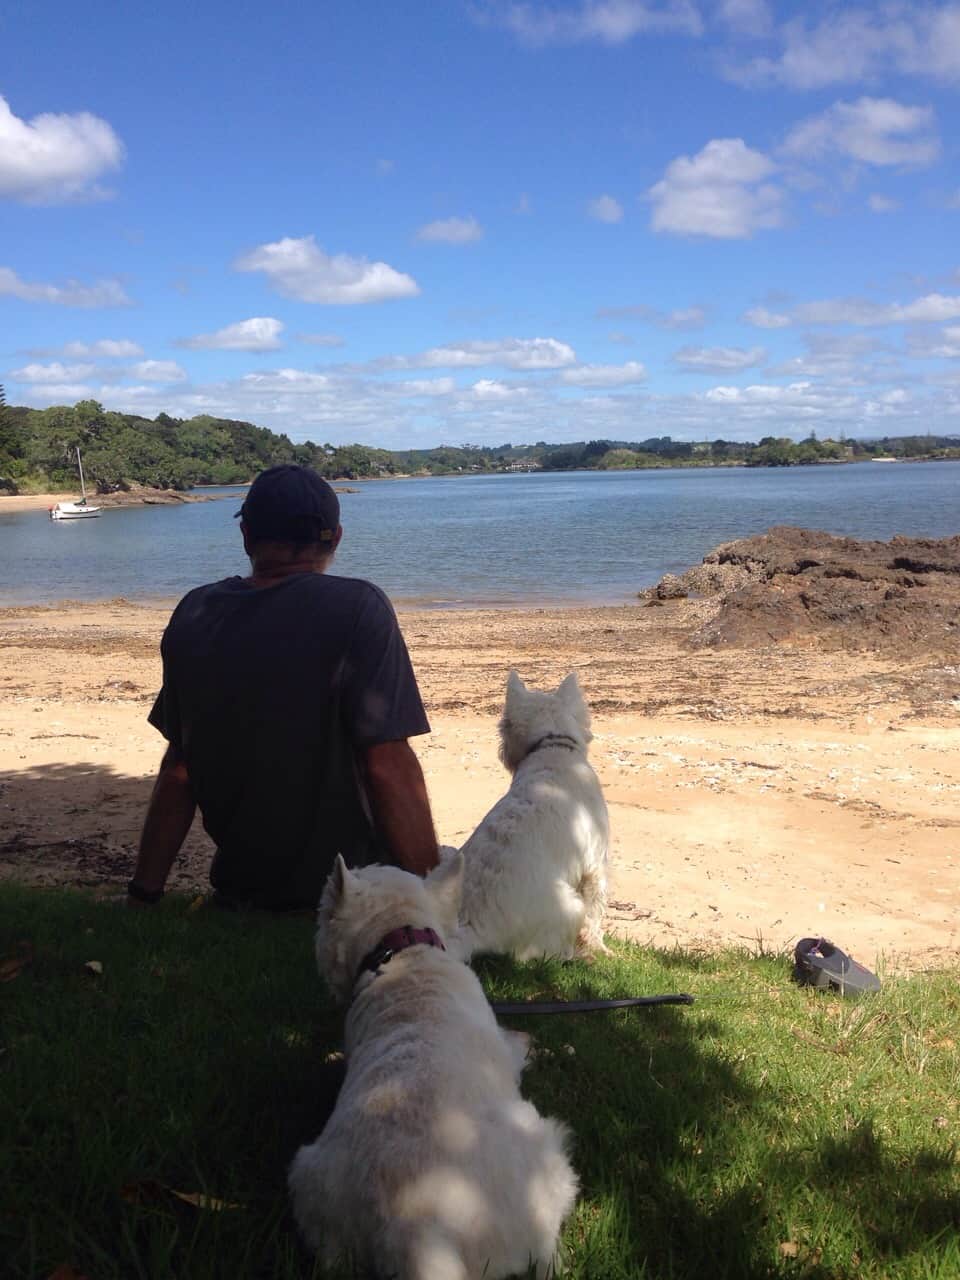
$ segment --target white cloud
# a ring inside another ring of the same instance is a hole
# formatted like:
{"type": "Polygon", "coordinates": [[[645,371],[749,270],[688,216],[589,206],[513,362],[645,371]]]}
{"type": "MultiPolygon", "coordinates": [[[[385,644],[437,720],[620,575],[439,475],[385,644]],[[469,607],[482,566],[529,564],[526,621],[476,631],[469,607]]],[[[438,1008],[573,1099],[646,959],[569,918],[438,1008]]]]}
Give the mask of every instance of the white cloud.
{"type": "Polygon", "coordinates": [[[720,0],[717,11],[719,19],[733,29],[737,35],[753,38],[762,38],[770,34],[773,28],[773,17],[770,7],[765,0],[720,0]]]}
{"type": "Polygon", "coordinates": [[[411,368],[461,368],[491,366],[502,366],[513,369],[531,371],[561,368],[576,363],[575,351],[567,344],[553,338],[507,338],[496,340],[471,340],[431,349],[413,356],[388,356],[373,362],[374,367],[398,369],[411,368]]]}
{"type": "Polygon", "coordinates": [[[746,417],[763,419],[777,416],[785,409],[799,417],[814,418],[831,415],[843,410],[849,410],[858,403],[854,395],[816,387],[812,382],[804,381],[784,385],[758,384],[742,388],[730,386],[717,386],[704,393],[705,401],[728,408],[735,408],[746,417]]]}
{"type": "Polygon", "coordinates": [[[772,329],[784,328],[796,324],[826,325],[881,326],[914,323],[918,324],[944,322],[960,318],[960,296],[932,293],[905,303],[883,303],[857,297],[817,300],[796,305],[787,313],[772,312],[761,306],[748,310],[742,318],[747,322],[757,327],[772,329]]]}
{"type": "Polygon", "coordinates": [[[5,98],[0,95],[0,196],[31,203],[57,203],[75,199],[103,197],[107,193],[96,186],[96,179],[106,172],[118,168],[124,155],[122,143],[106,121],[86,112],[71,115],[43,113],[28,121],[14,115],[5,98]]]}
{"type": "Polygon", "coordinates": [[[590,217],[598,221],[610,224],[618,223],[623,219],[624,213],[623,206],[612,196],[604,194],[588,202],[587,211],[590,217]]]}
{"type": "Polygon", "coordinates": [[[525,397],[528,393],[528,389],[521,387],[513,387],[501,381],[489,379],[481,379],[474,383],[470,389],[475,397],[482,400],[505,400],[515,397],[525,397]]]}
{"type": "Polygon", "coordinates": [[[82,380],[94,372],[95,366],[90,364],[65,365],[57,361],[47,365],[32,363],[10,372],[11,379],[19,382],[39,384],[61,384],[82,380]]]}
{"type": "Polygon", "coordinates": [[[96,398],[104,392],[113,390],[110,388],[101,388],[99,394],[96,388],[88,384],[44,384],[33,385],[28,398],[35,407],[60,404],[73,404],[80,400],[96,398]]]}
{"type": "Polygon", "coordinates": [[[302,333],[296,335],[296,340],[302,343],[323,347],[339,347],[344,345],[344,340],[342,336],[332,333],[320,333],[316,334],[302,333]]]}
{"type": "Polygon", "coordinates": [[[129,340],[100,339],[90,343],[76,341],[66,343],[63,349],[63,354],[72,358],[94,357],[117,358],[129,358],[143,355],[143,350],[139,344],[129,340]]]}
{"type": "Polygon", "coordinates": [[[187,373],[175,361],[164,361],[148,359],[133,366],[131,371],[139,378],[146,382],[171,383],[187,380],[187,373]]]}
{"type": "Polygon", "coordinates": [[[935,120],[932,108],[908,106],[887,98],[862,97],[855,102],[837,102],[822,113],[800,122],[788,133],[782,149],[788,155],[802,159],[815,160],[832,153],[866,164],[880,166],[923,167],[933,163],[939,153],[939,141],[934,132],[935,120]]]}
{"type": "Polygon", "coordinates": [[[919,334],[911,334],[908,338],[908,346],[910,355],[916,358],[942,358],[953,359],[960,358],[960,326],[946,326],[937,335],[919,334]]]}
{"type": "Polygon", "coordinates": [[[433,221],[421,227],[416,234],[420,241],[435,243],[460,244],[475,242],[483,238],[484,232],[482,227],[475,217],[471,215],[465,218],[455,217],[433,221]]]}
{"type": "Polygon", "coordinates": [[[177,340],[175,345],[186,348],[205,350],[230,350],[252,352],[278,350],[282,345],[280,337],[285,325],[279,320],[271,317],[254,317],[224,327],[212,333],[198,335],[177,340]]]}
{"type": "Polygon", "coordinates": [[[764,348],[758,347],[747,349],[732,347],[697,347],[685,346],[674,353],[673,360],[687,371],[712,373],[735,372],[763,364],[767,354],[764,348]]]}
{"type": "Polygon", "coordinates": [[[637,384],[646,380],[647,372],[644,365],[637,361],[629,361],[621,365],[606,365],[586,364],[563,370],[559,375],[561,383],[589,387],[622,386],[637,384]]]}
{"type": "Polygon", "coordinates": [[[879,303],[856,298],[817,301],[801,304],[794,309],[793,317],[800,322],[814,324],[847,324],[861,326],[876,326],[909,323],[945,322],[960,317],[960,297],[932,293],[905,304],[895,303],[879,303]]]}
{"type": "Polygon", "coordinates": [[[275,289],[283,295],[300,301],[333,305],[365,304],[418,295],[419,288],[414,279],[382,262],[374,262],[345,254],[327,255],[316,243],[313,235],[300,238],[286,238],[260,246],[236,260],[235,269],[244,272],[263,272],[275,289]]]}
{"type": "Polygon", "coordinates": [[[636,319],[669,330],[693,330],[702,328],[708,317],[707,310],[701,306],[663,310],[644,304],[601,307],[596,312],[597,317],[603,319],[636,319]]]}
{"type": "Polygon", "coordinates": [[[241,380],[244,385],[262,390],[280,391],[299,394],[330,390],[335,380],[329,375],[316,373],[290,368],[284,368],[276,370],[245,374],[241,380]]]}
{"type": "Polygon", "coordinates": [[[781,51],[776,57],[757,57],[740,66],[727,68],[729,77],[742,83],[759,84],[779,83],[795,89],[815,89],[841,83],[855,83],[893,75],[918,75],[949,82],[960,78],[960,7],[956,3],[934,4],[893,0],[878,7],[836,6],[818,22],[802,17],[784,23],[777,36],[781,51]]]}
{"type": "Polygon", "coordinates": [[[901,206],[899,201],[893,198],[877,193],[873,193],[868,196],[867,204],[871,211],[880,214],[894,212],[900,209],[901,206]]]}
{"type": "Polygon", "coordinates": [[[72,359],[107,358],[130,358],[143,355],[143,349],[135,342],[128,340],[101,339],[92,342],[70,341],[59,347],[41,347],[25,349],[20,353],[36,357],[64,356],[72,359]]]}
{"type": "Polygon", "coordinates": [[[761,152],[751,149],[739,138],[713,139],[695,157],[681,156],[669,163],[663,178],[648,193],[653,205],[652,228],[657,231],[731,239],[749,237],[757,230],[779,226],[782,220],[782,194],[779,188],[763,180],[775,171],[775,164],[761,152]]]}
{"type": "Polygon", "coordinates": [[[758,306],[745,311],[743,318],[746,322],[756,327],[767,329],[778,329],[790,326],[793,322],[789,315],[773,312],[762,306],[758,306]]]}
{"type": "Polygon", "coordinates": [[[849,386],[889,382],[891,378],[902,376],[899,359],[891,346],[866,333],[826,333],[817,331],[803,335],[802,340],[807,354],[792,357],[767,370],[768,376],[785,376],[794,380],[816,378],[828,380],[833,385],[849,386]]]}
{"type": "Polygon", "coordinates": [[[397,390],[402,394],[420,397],[425,396],[447,396],[457,389],[455,381],[452,377],[442,377],[431,379],[407,380],[396,383],[385,384],[384,391],[390,391],[397,390]]]}
{"type": "Polygon", "coordinates": [[[595,41],[610,45],[622,44],[638,35],[660,31],[698,36],[704,27],[698,11],[692,0],[578,0],[560,5],[534,0],[515,2],[508,0],[506,3],[490,3],[478,12],[480,17],[505,27],[525,43],[536,45],[595,41]]]}
{"type": "Polygon", "coordinates": [[[118,281],[106,279],[87,286],[71,279],[60,285],[24,281],[10,268],[0,267],[0,296],[11,296],[26,301],[87,308],[121,306],[130,305],[130,300],[118,281]]]}

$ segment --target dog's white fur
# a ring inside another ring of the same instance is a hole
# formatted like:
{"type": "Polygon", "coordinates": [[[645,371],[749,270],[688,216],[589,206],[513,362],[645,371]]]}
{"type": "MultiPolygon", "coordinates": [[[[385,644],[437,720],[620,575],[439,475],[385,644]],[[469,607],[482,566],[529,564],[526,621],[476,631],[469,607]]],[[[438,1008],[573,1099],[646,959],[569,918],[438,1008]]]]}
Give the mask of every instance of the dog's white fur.
{"type": "Polygon", "coordinates": [[[488,813],[463,848],[465,872],[459,931],[453,945],[464,960],[482,952],[509,953],[521,960],[547,955],[568,959],[605,950],[602,933],[606,894],[606,867],[609,832],[608,814],[599,781],[586,757],[590,739],[590,715],[574,672],[552,694],[528,689],[514,670],[508,676],[505,709],[500,725],[500,758],[513,775],[509,791],[488,813]]]}
{"type": "Polygon", "coordinates": [[[456,926],[464,864],[456,854],[423,880],[393,867],[370,867],[351,873],[339,859],[326,887],[319,911],[317,954],[320,972],[337,998],[353,997],[346,1020],[347,1075],[335,1109],[319,1139],[298,1151],[289,1174],[294,1214],[306,1240],[328,1266],[347,1258],[395,1280],[493,1280],[535,1267],[538,1278],[556,1270],[558,1233],[577,1195],[577,1179],[566,1155],[567,1131],[557,1120],[542,1117],[520,1094],[518,1084],[527,1057],[528,1037],[500,1029],[475,975],[446,951],[420,944],[397,953],[376,973],[356,974],[364,958],[394,927],[431,927],[445,940],[456,926]]]}

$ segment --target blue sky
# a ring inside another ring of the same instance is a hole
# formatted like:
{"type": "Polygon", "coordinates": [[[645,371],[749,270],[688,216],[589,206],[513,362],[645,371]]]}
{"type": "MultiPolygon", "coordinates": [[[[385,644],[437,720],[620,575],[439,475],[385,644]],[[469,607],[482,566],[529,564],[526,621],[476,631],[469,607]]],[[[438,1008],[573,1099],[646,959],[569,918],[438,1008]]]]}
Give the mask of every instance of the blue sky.
{"type": "Polygon", "coordinates": [[[237,416],[318,441],[416,445],[670,435],[682,439],[960,431],[960,183],[957,93],[960,86],[960,4],[776,4],[761,0],[436,0],[432,3],[247,3],[35,3],[0,9],[0,373],[9,402],[41,406],[92,397],[125,412],[237,416]]]}

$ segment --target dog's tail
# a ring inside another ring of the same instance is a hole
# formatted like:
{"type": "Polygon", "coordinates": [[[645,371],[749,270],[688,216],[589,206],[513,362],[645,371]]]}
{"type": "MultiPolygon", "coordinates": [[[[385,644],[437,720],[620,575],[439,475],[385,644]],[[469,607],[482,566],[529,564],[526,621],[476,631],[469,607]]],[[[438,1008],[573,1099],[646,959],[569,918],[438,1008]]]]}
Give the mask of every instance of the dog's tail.
{"type": "Polygon", "coordinates": [[[603,953],[608,952],[603,940],[603,920],[606,907],[607,890],[605,869],[600,865],[586,871],[581,878],[577,891],[584,905],[584,919],[576,941],[576,955],[582,957],[598,952],[603,953]]]}
{"type": "Polygon", "coordinates": [[[428,1228],[421,1230],[411,1242],[407,1251],[406,1267],[400,1273],[411,1280],[468,1280],[468,1272],[459,1243],[453,1236],[438,1225],[432,1229],[428,1228]]]}

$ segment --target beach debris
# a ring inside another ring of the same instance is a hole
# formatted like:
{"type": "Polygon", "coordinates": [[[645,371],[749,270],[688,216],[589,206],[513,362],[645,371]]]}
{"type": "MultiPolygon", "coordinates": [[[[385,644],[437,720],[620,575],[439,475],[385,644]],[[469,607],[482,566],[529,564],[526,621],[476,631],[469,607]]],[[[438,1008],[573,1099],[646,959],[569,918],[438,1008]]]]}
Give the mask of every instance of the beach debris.
{"type": "Polygon", "coordinates": [[[130,1204],[147,1205],[162,1203],[166,1199],[171,1197],[182,1203],[207,1212],[217,1212],[244,1208],[242,1204],[225,1200],[202,1192],[190,1192],[178,1190],[152,1179],[147,1179],[124,1184],[120,1189],[120,1196],[123,1201],[130,1204]]]}
{"type": "Polygon", "coordinates": [[[85,962],[83,967],[88,972],[98,976],[103,973],[103,965],[101,961],[97,960],[90,960],[85,962]]]}

